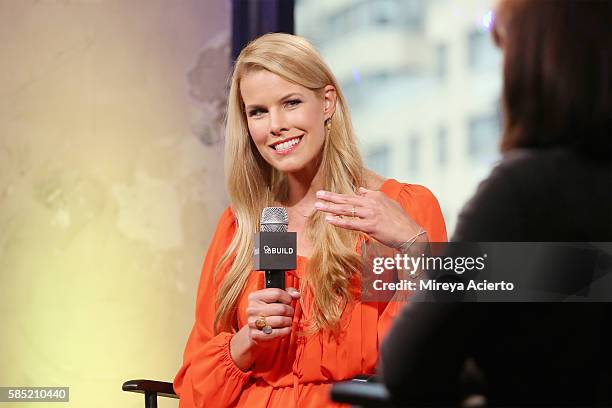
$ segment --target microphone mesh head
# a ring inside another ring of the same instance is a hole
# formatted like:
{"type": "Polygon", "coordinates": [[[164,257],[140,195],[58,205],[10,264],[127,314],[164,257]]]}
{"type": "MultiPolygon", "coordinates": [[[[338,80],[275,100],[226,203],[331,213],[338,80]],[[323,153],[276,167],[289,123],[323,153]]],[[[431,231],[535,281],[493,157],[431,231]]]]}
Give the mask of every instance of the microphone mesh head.
{"type": "Polygon", "coordinates": [[[287,232],[288,228],[288,213],[284,207],[267,207],[263,209],[261,218],[260,223],[260,232],[287,232]]]}

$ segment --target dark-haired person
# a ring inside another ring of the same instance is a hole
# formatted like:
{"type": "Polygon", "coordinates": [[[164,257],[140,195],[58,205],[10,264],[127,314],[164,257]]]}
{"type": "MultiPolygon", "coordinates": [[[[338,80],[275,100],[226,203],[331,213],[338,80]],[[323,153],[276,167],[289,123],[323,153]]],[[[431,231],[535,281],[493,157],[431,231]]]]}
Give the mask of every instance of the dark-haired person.
{"type": "MultiPolygon", "coordinates": [[[[612,157],[610,57],[611,2],[604,0],[503,0],[497,3],[493,39],[503,51],[503,110],[502,161],[481,185],[461,213],[453,241],[500,241],[547,242],[612,241],[612,157]]],[[[612,390],[611,374],[612,317],[608,303],[491,303],[437,304],[411,303],[399,316],[383,346],[380,371],[395,400],[425,405],[457,405],[462,395],[458,380],[468,357],[475,363],[484,377],[485,393],[489,406],[610,406],[612,390]]]]}

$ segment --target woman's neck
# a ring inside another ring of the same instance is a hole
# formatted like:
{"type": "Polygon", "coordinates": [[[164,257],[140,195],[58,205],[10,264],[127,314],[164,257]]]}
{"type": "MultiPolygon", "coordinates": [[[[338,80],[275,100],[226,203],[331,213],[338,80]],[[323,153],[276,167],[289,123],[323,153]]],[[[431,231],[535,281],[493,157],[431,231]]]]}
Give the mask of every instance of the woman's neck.
{"type": "Polygon", "coordinates": [[[317,166],[316,169],[305,169],[299,172],[287,174],[287,200],[286,205],[290,207],[314,204],[316,200],[316,191],[324,189],[324,185],[322,175],[321,166],[317,166]]]}

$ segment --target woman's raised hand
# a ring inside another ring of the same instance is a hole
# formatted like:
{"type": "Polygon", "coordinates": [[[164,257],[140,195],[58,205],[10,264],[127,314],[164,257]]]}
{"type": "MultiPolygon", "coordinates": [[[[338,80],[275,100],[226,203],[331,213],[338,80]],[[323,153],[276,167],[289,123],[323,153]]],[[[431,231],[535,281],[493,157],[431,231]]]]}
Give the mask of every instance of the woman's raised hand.
{"type": "Polygon", "coordinates": [[[338,227],[364,232],[370,236],[388,247],[397,248],[403,243],[416,238],[424,231],[403,209],[397,202],[389,198],[382,192],[369,190],[362,187],[359,191],[359,195],[351,195],[339,194],[327,191],[318,191],[316,195],[319,201],[315,203],[315,209],[327,213],[326,221],[338,227]]]}

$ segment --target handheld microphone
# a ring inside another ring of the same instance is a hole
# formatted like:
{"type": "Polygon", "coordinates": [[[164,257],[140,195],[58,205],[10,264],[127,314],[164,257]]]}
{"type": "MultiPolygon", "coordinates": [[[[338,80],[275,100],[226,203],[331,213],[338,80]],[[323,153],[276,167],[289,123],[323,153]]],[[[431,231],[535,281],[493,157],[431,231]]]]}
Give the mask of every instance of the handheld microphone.
{"type": "Polygon", "coordinates": [[[255,234],[254,244],[253,261],[255,270],[264,270],[265,284],[265,288],[278,288],[285,289],[285,271],[296,269],[297,249],[296,244],[298,235],[294,232],[287,232],[288,228],[288,215],[286,209],[282,207],[267,207],[263,209],[260,224],[260,232],[255,234]]]}

